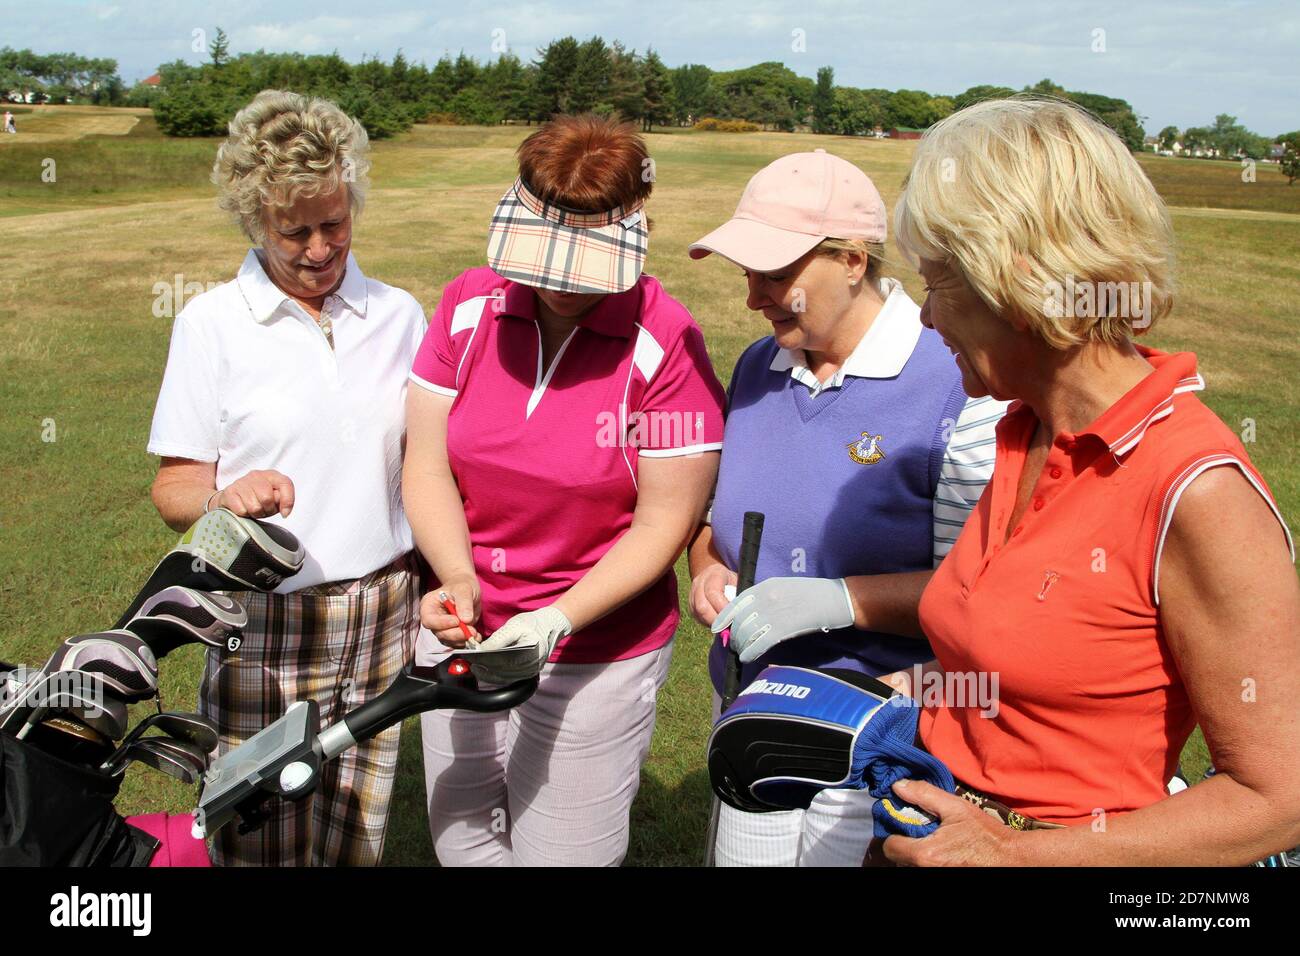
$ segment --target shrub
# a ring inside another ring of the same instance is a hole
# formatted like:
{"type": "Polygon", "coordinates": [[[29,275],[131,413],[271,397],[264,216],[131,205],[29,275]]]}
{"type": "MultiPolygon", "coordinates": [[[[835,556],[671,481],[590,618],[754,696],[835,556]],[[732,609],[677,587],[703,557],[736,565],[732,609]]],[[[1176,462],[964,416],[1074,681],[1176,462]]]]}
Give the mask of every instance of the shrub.
{"type": "Polygon", "coordinates": [[[733,119],[724,120],[711,117],[706,117],[696,122],[693,128],[698,131],[739,132],[752,132],[760,130],[760,125],[747,120],[733,119]]]}

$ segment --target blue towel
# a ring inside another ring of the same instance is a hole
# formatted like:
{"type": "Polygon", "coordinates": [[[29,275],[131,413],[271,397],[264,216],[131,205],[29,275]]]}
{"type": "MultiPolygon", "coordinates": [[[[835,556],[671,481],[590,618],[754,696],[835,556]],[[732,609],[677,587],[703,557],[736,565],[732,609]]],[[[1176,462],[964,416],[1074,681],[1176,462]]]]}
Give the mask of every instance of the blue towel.
{"type": "Polygon", "coordinates": [[[901,779],[923,780],[949,793],[955,792],[955,781],[947,767],[939,760],[914,744],[922,705],[911,698],[899,695],[890,698],[870,716],[857,737],[854,747],[851,779],[858,789],[866,789],[877,801],[873,808],[875,836],[883,838],[893,834],[915,837],[926,836],[938,827],[938,823],[918,808],[902,802],[892,791],[892,785],[901,779]]]}

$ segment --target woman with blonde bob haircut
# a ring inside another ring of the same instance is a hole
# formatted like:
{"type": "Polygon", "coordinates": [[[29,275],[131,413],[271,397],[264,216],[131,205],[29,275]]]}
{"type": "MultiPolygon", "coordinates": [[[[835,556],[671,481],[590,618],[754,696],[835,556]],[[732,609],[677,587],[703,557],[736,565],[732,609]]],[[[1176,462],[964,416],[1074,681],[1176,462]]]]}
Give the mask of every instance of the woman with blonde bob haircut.
{"type": "Polygon", "coordinates": [[[1194,395],[1205,386],[1192,353],[1164,354],[1131,341],[1172,308],[1171,228],[1165,206],[1137,163],[1114,135],[1084,110],[1056,100],[1019,98],[979,103],[936,124],[920,142],[896,212],[897,239],[927,282],[922,318],[956,354],[967,393],[1015,400],[998,429],[994,476],[954,546],[918,599],[917,616],[937,659],[889,679],[922,701],[921,740],[959,780],[958,796],[912,780],[895,785],[898,796],[932,814],[941,824],[924,839],[888,838],[883,857],[902,864],[1243,865],[1300,843],[1300,728],[1294,705],[1300,686],[1300,599],[1290,535],[1265,483],[1234,434],[1194,395]],[[1218,773],[1171,798],[1165,791],[1189,734],[1199,722],[1218,773]],[[942,689],[985,673],[999,675],[997,705],[948,697],[942,689]]]}
{"type": "MultiPolygon", "coordinates": [[[[166,524],[179,531],[216,508],[284,525],[307,550],[303,569],[271,593],[241,593],[249,619],[238,654],[208,656],[198,709],[219,723],[223,753],[277,719],[292,702],[314,697],[326,723],[387,688],[413,651],[419,612],[418,582],[400,492],[407,373],[425,330],[422,308],[410,294],[364,276],[350,252],[353,218],[363,205],[368,167],[366,130],[331,102],[282,91],[264,90],[233,118],[212,170],[221,206],[254,244],[234,279],[192,299],[177,317],[147,450],[162,457],[152,497],[166,524]]],[[[282,804],[265,827],[244,836],[224,827],[211,848],[219,865],[375,864],[382,850],[398,745],[397,726],[328,765],[313,800],[282,804]]]]}

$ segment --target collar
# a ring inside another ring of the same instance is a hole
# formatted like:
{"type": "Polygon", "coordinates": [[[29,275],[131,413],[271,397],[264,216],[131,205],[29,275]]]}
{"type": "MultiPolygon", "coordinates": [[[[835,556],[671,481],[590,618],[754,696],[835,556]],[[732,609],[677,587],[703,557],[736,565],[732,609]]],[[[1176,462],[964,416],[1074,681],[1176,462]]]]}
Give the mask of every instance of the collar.
{"type": "MultiPolygon", "coordinates": [[[[642,298],[640,281],[622,293],[611,293],[587,313],[579,319],[577,326],[611,337],[631,338],[636,329],[636,325],[641,312],[642,298]]],[[[506,315],[536,322],[537,318],[537,295],[532,287],[516,282],[509,281],[505,284],[501,310],[492,310],[497,318],[506,315]]]]}
{"type": "MultiPolygon", "coordinates": [[[[1196,369],[1196,355],[1190,352],[1167,353],[1135,344],[1140,354],[1153,366],[1153,370],[1122,397],[1080,432],[1073,434],[1064,432],[1057,436],[1056,444],[1071,452],[1077,447],[1079,438],[1085,435],[1095,436],[1117,457],[1127,454],[1137,446],[1153,423],[1171,415],[1174,410],[1174,397],[1181,393],[1199,391],[1205,389],[1205,381],[1196,369]]],[[[1033,412],[1018,399],[1008,409],[1007,417],[1033,419],[1033,412]]]]}
{"type": "Polygon", "coordinates": [[[806,365],[806,355],[801,351],[778,349],[769,367],[773,371],[789,371],[792,377],[810,387],[815,395],[824,389],[841,386],[846,376],[869,378],[892,378],[900,374],[914,350],[922,330],[919,318],[919,307],[910,298],[897,278],[881,279],[880,287],[885,296],[884,304],[865,334],[835,375],[825,383],[820,382],[806,365]]]}
{"type": "MultiPolygon", "coordinates": [[[[286,301],[294,301],[270,279],[263,267],[255,249],[249,249],[235,281],[255,321],[262,323],[269,321],[286,301]]],[[[365,317],[368,301],[367,280],[349,251],[342,282],[332,295],[339,298],[359,317],[365,317]]]]}

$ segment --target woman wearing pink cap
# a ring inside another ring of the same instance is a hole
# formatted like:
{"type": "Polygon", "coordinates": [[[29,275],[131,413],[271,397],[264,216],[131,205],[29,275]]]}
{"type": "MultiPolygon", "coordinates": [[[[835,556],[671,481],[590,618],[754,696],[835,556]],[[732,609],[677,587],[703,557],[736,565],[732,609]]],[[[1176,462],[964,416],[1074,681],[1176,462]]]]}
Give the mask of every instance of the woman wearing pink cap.
{"type": "MultiPolygon", "coordinates": [[[[875,676],[906,669],[933,656],[915,625],[914,602],[952,543],[991,474],[994,427],[1005,407],[992,399],[967,400],[953,356],[933,331],[922,327],[919,309],[895,279],[881,277],[887,220],[884,203],[870,179],[852,163],[819,150],[780,158],[751,178],[733,218],[689,248],[694,259],[717,253],[742,268],[748,285],[747,306],[770,322],[772,331],[742,353],[730,382],[722,459],[712,508],[690,546],[692,614],[717,634],[730,627],[730,648],[741,657],[743,687],[768,663],[845,670],[875,676]],[[755,585],[729,603],[724,588],[734,586],[744,512],[762,511],[766,520],[755,585]]],[[[860,865],[872,835],[871,798],[859,791],[826,790],[804,811],[749,814],[722,805],[715,851],[718,865],[860,865]]],[[[716,639],[709,660],[714,686],[720,693],[726,652],[716,639]]]]}
{"type": "Polygon", "coordinates": [[[591,116],[556,118],[526,139],[519,149],[519,175],[498,204],[488,234],[488,267],[467,270],[446,288],[412,369],[403,493],[416,542],[441,584],[422,603],[422,621],[447,646],[515,647],[529,656],[522,666],[490,669],[501,680],[541,673],[535,696],[508,714],[434,712],[423,717],[424,758],[434,847],[443,865],[617,865],[627,851],[630,808],[650,745],[658,689],[666,678],[679,609],[674,564],[704,511],[721,447],[723,396],[695,320],[642,269],[647,245],[645,144],[631,127],[591,116]],[[450,614],[438,591],[448,592],[458,616],[450,614]]]}

